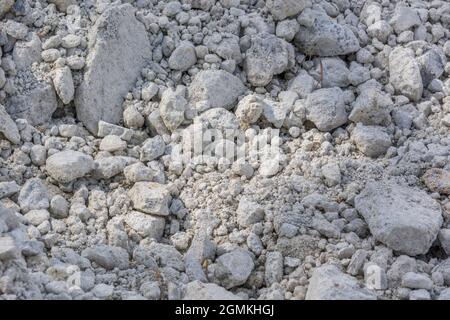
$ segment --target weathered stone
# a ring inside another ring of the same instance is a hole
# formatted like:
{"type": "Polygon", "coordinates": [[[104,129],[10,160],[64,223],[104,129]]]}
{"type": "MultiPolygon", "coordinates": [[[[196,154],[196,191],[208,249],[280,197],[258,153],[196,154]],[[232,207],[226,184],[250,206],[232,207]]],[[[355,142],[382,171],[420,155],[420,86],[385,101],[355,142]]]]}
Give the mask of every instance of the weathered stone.
{"type": "Polygon", "coordinates": [[[0,104],[0,133],[4,135],[3,136],[14,144],[19,144],[21,139],[20,136],[17,126],[6,111],[3,105],[0,104]]]}
{"type": "Polygon", "coordinates": [[[254,267],[253,259],[247,250],[237,249],[222,255],[216,260],[214,271],[214,276],[220,281],[221,285],[228,289],[239,286],[245,283],[254,267]]]}
{"type": "Polygon", "coordinates": [[[424,192],[416,189],[402,186],[389,181],[369,182],[365,188],[355,199],[355,207],[364,218],[368,225],[374,237],[379,241],[396,251],[413,256],[427,253],[437,236],[443,221],[440,205],[424,192]]]}
{"type": "Polygon", "coordinates": [[[121,5],[108,7],[97,20],[89,35],[89,54],[86,62],[84,80],[76,91],[75,102],[78,117],[92,133],[97,134],[98,128],[98,121],[102,120],[114,124],[118,123],[122,116],[122,101],[125,94],[129,91],[147,62],[151,57],[151,48],[144,25],[135,18],[134,9],[129,3],[121,5]]]}
{"type": "Polygon", "coordinates": [[[224,108],[228,109],[232,108],[240,95],[244,93],[245,87],[240,79],[233,75],[225,71],[219,70],[206,70],[198,73],[194,78],[189,88],[189,94],[190,102],[195,105],[197,110],[204,111],[213,108],[224,108]]]}
{"type": "Polygon", "coordinates": [[[191,282],[186,285],[185,292],[182,300],[241,300],[240,297],[215,284],[209,283],[203,283],[197,280],[191,282]]]}
{"type": "Polygon", "coordinates": [[[47,209],[49,206],[49,195],[47,189],[40,179],[36,178],[27,180],[19,193],[18,202],[23,212],[27,212],[31,210],[47,209]]]}
{"type": "Polygon", "coordinates": [[[168,206],[171,199],[170,193],[168,191],[164,186],[158,183],[150,182],[137,182],[129,191],[128,193],[133,203],[133,207],[137,210],[147,213],[156,215],[165,216],[169,214],[169,210],[168,206]]]}
{"type": "Polygon", "coordinates": [[[313,275],[310,280],[306,296],[306,300],[376,300],[376,294],[366,288],[361,288],[355,278],[345,274],[339,270],[335,265],[325,265],[314,270],[313,275]]]}
{"type": "Polygon", "coordinates": [[[172,69],[182,71],[186,71],[196,63],[197,59],[194,46],[189,41],[183,41],[178,45],[172,53],[168,61],[169,67],[172,69]]]}
{"type": "Polygon", "coordinates": [[[269,10],[275,20],[283,20],[289,17],[294,16],[301,12],[302,10],[311,5],[311,1],[307,0],[266,0],[266,6],[269,10]]]}
{"type": "Polygon", "coordinates": [[[437,192],[444,195],[450,195],[450,173],[449,171],[437,168],[433,168],[426,171],[426,173],[421,177],[427,187],[433,192],[437,192]]]}
{"type": "Polygon", "coordinates": [[[55,70],[53,78],[53,82],[56,92],[63,103],[66,104],[70,103],[73,100],[75,91],[73,82],[72,73],[69,67],[65,66],[55,70]]]}
{"type": "Polygon", "coordinates": [[[159,109],[160,115],[166,127],[171,131],[175,131],[178,127],[184,120],[184,113],[186,109],[187,105],[187,101],[185,97],[186,93],[186,87],[178,86],[175,91],[170,88],[166,89],[162,95],[159,109]]]}
{"type": "Polygon", "coordinates": [[[59,182],[64,183],[68,183],[76,179],[83,177],[89,173],[94,169],[94,163],[93,158],[81,152],[68,150],[70,151],[65,151],[59,152],[49,157],[46,162],[46,169],[49,175],[53,178],[59,182]]]}
{"type": "Polygon", "coordinates": [[[365,126],[360,123],[358,123],[356,127],[353,129],[351,137],[354,142],[359,150],[366,155],[370,157],[374,158],[385,155],[387,150],[392,144],[391,139],[384,128],[379,126],[365,126]]]}
{"type": "Polygon", "coordinates": [[[153,238],[159,241],[164,233],[165,221],[163,217],[159,217],[153,216],[143,213],[137,211],[133,211],[128,213],[125,218],[125,222],[134,230],[143,237],[148,237],[153,238]]]}
{"type": "Polygon", "coordinates": [[[118,247],[103,245],[95,245],[87,248],[82,251],[82,257],[86,258],[107,270],[111,270],[115,268],[124,269],[128,268],[129,264],[129,256],[126,250],[122,248],[118,247]]]}

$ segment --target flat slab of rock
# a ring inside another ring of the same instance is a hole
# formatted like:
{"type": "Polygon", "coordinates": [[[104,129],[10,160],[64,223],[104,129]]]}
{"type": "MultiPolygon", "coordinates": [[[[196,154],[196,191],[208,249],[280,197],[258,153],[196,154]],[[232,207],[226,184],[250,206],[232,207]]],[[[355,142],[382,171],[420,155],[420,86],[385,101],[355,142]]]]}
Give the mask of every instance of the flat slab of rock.
{"type": "Polygon", "coordinates": [[[97,134],[99,119],[116,125],[122,117],[123,110],[122,106],[123,98],[133,85],[143,68],[151,57],[151,48],[144,25],[136,19],[133,7],[129,3],[117,6],[111,6],[99,17],[89,36],[89,52],[86,62],[85,72],[83,81],[76,91],[75,104],[78,118],[92,133],[97,134]]]}
{"type": "Polygon", "coordinates": [[[301,51],[308,55],[321,56],[333,56],[350,54],[359,50],[360,48],[359,41],[353,33],[348,27],[335,22],[325,14],[320,12],[307,9],[300,16],[300,21],[305,20],[295,38],[295,43],[299,49],[301,51]]]}
{"type": "Polygon", "coordinates": [[[197,280],[187,284],[185,289],[185,293],[183,299],[184,300],[241,300],[240,297],[215,284],[211,283],[203,283],[197,280]]]}
{"type": "Polygon", "coordinates": [[[314,272],[311,278],[306,296],[306,300],[376,300],[376,294],[365,288],[361,288],[356,278],[348,275],[339,270],[335,265],[325,265],[314,270],[314,272]]]}
{"type": "Polygon", "coordinates": [[[392,182],[386,181],[368,183],[365,188],[355,199],[355,207],[364,218],[368,225],[371,232],[376,239],[396,251],[412,256],[423,254],[427,253],[437,236],[443,221],[440,205],[425,192],[413,188],[401,186],[392,182]]]}
{"type": "Polygon", "coordinates": [[[198,110],[203,111],[213,108],[222,108],[231,109],[235,104],[239,96],[244,93],[245,87],[241,80],[235,76],[223,70],[206,70],[198,73],[194,78],[188,90],[191,103],[195,105],[198,110]]]}
{"type": "Polygon", "coordinates": [[[94,169],[94,163],[93,158],[81,152],[68,150],[70,151],[63,151],[55,154],[49,157],[46,162],[46,169],[49,175],[53,178],[59,182],[64,183],[68,183],[76,179],[83,177],[89,173],[94,169]]]}

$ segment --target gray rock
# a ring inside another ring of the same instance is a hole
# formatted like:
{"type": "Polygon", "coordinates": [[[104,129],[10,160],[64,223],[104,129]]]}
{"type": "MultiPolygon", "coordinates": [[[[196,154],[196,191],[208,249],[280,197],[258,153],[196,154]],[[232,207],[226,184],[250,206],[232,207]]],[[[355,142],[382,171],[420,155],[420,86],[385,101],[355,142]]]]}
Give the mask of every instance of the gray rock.
{"type": "Polygon", "coordinates": [[[68,150],[70,151],[65,151],[59,152],[49,157],[46,162],[46,169],[48,173],[52,178],[61,183],[68,183],[76,179],[81,178],[85,176],[91,172],[94,168],[94,163],[93,158],[81,152],[68,150]]]}
{"type": "Polygon", "coordinates": [[[141,149],[140,161],[144,162],[149,161],[151,161],[159,157],[164,154],[165,148],[165,144],[163,138],[159,135],[155,136],[155,137],[147,139],[142,146],[141,149]]]}
{"type": "Polygon", "coordinates": [[[290,80],[288,84],[288,90],[291,91],[296,92],[300,98],[306,98],[308,94],[312,92],[314,90],[315,86],[315,82],[314,78],[309,75],[304,69],[300,70],[296,77],[290,80]]]}
{"type": "Polygon", "coordinates": [[[145,213],[163,216],[167,216],[169,214],[169,210],[168,206],[171,199],[170,193],[165,187],[165,186],[158,183],[152,182],[138,182],[129,190],[128,194],[131,199],[133,203],[133,207],[137,210],[141,211],[145,213]]]}
{"type": "Polygon", "coordinates": [[[421,274],[412,272],[408,272],[403,276],[402,281],[402,286],[407,288],[414,289],[423,289],[430,290],[433,286],[433,281],[425,274],[421,274]]]}
{"type": "Polygon", "coordinates": [[[103,245],[95,245],[87,248],[82,251],[82,257],[86,258],[107,270],[111,270],[115,268],[123,269],[127,269],[129,265],[129,257],[127,252],[125,249],[118,247],[103,245]]]}
{"type": "Polygon", "coordinates": [[[78,118],[92,133],[97,134],[98,130],[98,121],[102,120],[114,124],[118,123],[123,113],[122,104],[123,96],[129,91],[147,62],[151,57],[151,48],[144,25],[136,19],[133,7],[129,4],[108,7],[97,20],[89,35],[89,54],[86,62],[84,80],[76,91],[75,102],[78,118]]]}
{"type": "Polygon", "coordinates": [[[372,38],[377,38],[380,42],[385,43],[387,42],[389,36],[393,31],[392,27],[389,24],[389,23],[383,20],[381,20],[376,22],[368,27],[367,32],[372,38]]]}
{"type": "Polygon", "coordinates": [[[409,300],[431,300],[431,298],[430,294],[427,290],[423,289],[417,289],[419,290],[414,290],[410,291],[409,298],[409,300]]]}
{"type": "Polygon", "coordinates": [[[268,287],[275,283],[279,283],[282,279],[283,275],[283,257],[281,253],[277,251],[266,252],[265,273],[264,277],[267,288],[268,287]]]}
{"type": "Polygon", "coordinates": [[[20,187],[18,185],[15,181],[6,181],[4,182],[0,182],[0,199],[9,197],[19,192],[20,191],[20,187]]]}
{"type": "Polygon", "coordinates": [[[186,41],[181,41],[172,53],[168,61],[169,67],[172,69],[182,71],[186,71],[196,63],[197,59],[194,46],[190,42],[186,41]]]}
{"type": "Polygon", "coordinates": [[[368,225],[373,236],[379,241],[396,251],[413,256],[427,253],[437,236],[443,221],[440,205],[423,191],[403,186],[387,181],[369,182],[365,188],[355,199],[355,207],[364,218],[368,225]]]}
{"type": "Polygon", "coordinates": [[[311,0],[266,0],[266,6],[269,10],[275,20],[283,20],[286,18],[297,15],[297,14],[307,7],[311,6],[311,0]]]}
{"type": "Polygon", "coordinates": [[[327,56],[346,55],[358,51],[360,48],[359,41],[353,33],[347,26],[336,23],[324,13],[307,9],[299,16],[300,29],[295,38],[295,43],[301,51],[308,55],[315,56],[327,56]]]}
{"type": "Polygon", "coordinates": [[[27,213],[24,216],[27,221],[31,224],[35,226],[39,226],[42,223],[48,220],[49,220],[50,216],[49,212],[47,210],[41,209],[39,210],[31,210],[27,213]]]}
{"type": "Polygon", "coordinates": [[[389,64],[390,82],[399,93],[404,95],[414,101],[418,101],[422,96],[423,88],[423,84],[419,65],[415,58],[415,54],[412,50],[407,48],[397,47],[389,54],[389,64]]]}
{"type": "Polygon", "coordinates": [[[373,292],[366,288],[361,288],[356,278],[350,276],[343,273],[335,265],[326,265],[315,269],[309,283],[308,290],[306,296],[306,300],[376,300],[376,296],[373,292]]]}
{"type": "Polygon", "coordinates": [[[115,176],[123,172],[124,168],[129,165],[137,162],[135,158],[123,156],[111,156],[113,157],[108,157],[95,160],[94,164],[95,168],[92,173],[92,177],[99,179],[110,179],[115,176]]]}
{"type": "Polygon", "coordinates": [[[438,237],[440,244],[444,251],[448,254],[450,254],[450,229],[441,229],[439,232],[438,237]]]}
{"type": "Polygon", "coordinates": [[[215,277],[219,280],[221,285],[227,289],[228,289],[242,285],[246,282],[249,276],[254,267],[253,259],[247,250],[237,249],[230,252],[224,254],[219,257],[216,261],[214,272],[215,277]]]}
{"type": "Polygon", "coordinates": [[[367,156],[374,158],[385,155],[387,150],[392,144],[391,139],[384,128],[379,126],[365,126],[360,123],[353,129],[351,136],[352,139],[355,143],[358,149],[367,156]]]}
{"type": "Polygon", "coordinates": [[[256,203],[249,201],[245,198],[241,198],[236,212],[238,224],[243,227],[248,227],[263,220],[265,215],[264,209],[256,203]]]}
{"type": "Polygon", "coordinates": [[[0,104],[0,133],[7,139],[14,144],[19,144],[21,139],[20,136],[17,126],[6,111],[3,105],[0,104]]]}
{"type": "Polygon", "coordinates": [[[254,95],[248,95],[241,99],[238,104],[235,113],[237,119],[238,119],[242,126],[248,125],[254,123],[258,120],[261,115],[263,111],[263,102],[258,96],[254,95]]]}
{"type": "Polygon", "coordinates": [[[173,132],[177,129],[180,124],[185,120],[184,113],[187,107],[187,101],[185,97],[186,93],[186,90],[184,86],[179,86],[174,90],[169,88],[164,91],[162,95],[160,104],[159,109],[160,115],[166,127],[173,132]]]}
{"type": "Polygon", "coordinates": [[[339,58],[335,57],[336,58],[327,58],[321,59],[321,67],[319,63],[318,69],[318,73],[322,72],[323,77],[321,83],[323,88],[341,87],[342,88],[349,86],[349,74],[350,72],[345,62],[339,58]]]}
{"type": "Polygon", "coordinates": [[[58,219],[62,219],[67,217],[69,213],[69,205],[66,199],[60,195],[56,195],[51,199],[50,204],[50,213],[52,217],[58,219]]]}
{"type": "Polygon", "coordinates": [[[42,45],[39,37],[34,33],[33,33],[29,41],[17,41],[14,47],[13,54],[13,58],[16,65],[17,70],[23,70],[29,68],[35,62],[39,62],[41,58],[41,47],[42,45]]]}
{"type": "Polygon", "coordinates": [[[47,209],[49,206],[49,195],[46,187],[39,178],[34,178],[28,180],[21,189],[18,198],[18,202],[21,208],[22,212],[26,213],[31,210],[47,209]]]}
{"type": "Polygon", "coordinates": [[[165,222],[164,218],[152,216],[147,214],[136,211],[132,211],[125,216],[125,222],[134,230],[140,235],[145,238],[146,237],[154,238],[158,241],[160,240],[164,232],[165,222]]]}
{"type": "Polygon", "coordinates": [[[388,125],[391,120],[390,113],[393,103],[389,95],[385,94],[378,89],[369,87],[361,92],[360,94],[352,105],[353,108],[348,119],[356,123],[361,123],[365,125],[388,125]]]}
{"type": "Polygon", "coordinates": [[[59,97],[64,104],[69,104],[73,100],[74,96],[75,90],[73,82],[72,73],[69,67],[65,66],[65,67],[58,68],[54,71],[53,80],[54,87],[59,97]]]}
{"type": "Polygon", "coordinates": [[[197,110],[204,111],[213,108],[224,108],[228,109],[232,108],[240,95],[244,93],[245,87],[240,79],[233,75],[225,71],[219,70],[208,70],[197,73],[189,87],[189,94],[190,102],[194,104],[197,110]]]}
{"type": "Polygon", "coordinates": [[[114,135],[107,135],[101,141],[99,146],[100,150],[105,151],[111,152],[122,151],[126,149],[127,147],[127,143],[118,136],[114,135]]]}
{"type": "Polygon", "coordinates": [[[241,300],[240,297],[215,284],[209,283],[203,283],[197,280],[189,282],[186,286],[184,295],[182,299],[185,300],[241,300]]]}
{"type": "Polygon", "coordinates": [[[252,37],[252,46],[247,50],[244,65],[244,69],[247,75],[247,80],[254,86],[265,86],[270,83],[274,75],[280,74],[286,70],[294,58],[294,51],[291,45],[285,41],[269,33],[262,33],[252,37]]]}
{"type": "Polygon", "coordinates": [[[417,11],[400,3],[396,8],[390,22],[394,29],[397,34],[399,34],[413,27],[421,25],[421,21],[417,11]]]}
{"type": "Polygon", "coordinates": [[[346,123],[347,121],[347,116],[343,94],[340,88],[329,88],[327,89],[319,89],[308,95],[305,103],[306,107],[306,119],[314,123],[315,126],[321,131],[330,131],[346,123]]]}
{"type": "Polygon", "coordinates": [[[17,119],[19,118],[26,119],[30,125],[34,126],[46,123],[51,119],[53,113],[58,107],[56,95],[52,85],[46,82],[36,82],[31,89],[25,92],[14,95],[7,101],[6,110],[13,119],[17,119]]]}
{"type": "Polygon", "coordinates": [[[0,17],[1,17],[11,9],[14,4],[15,0],[1,0],[0,3],[0,17]]]}
{"type": "Polygon", "coordinates": [[[433,48],[428,50],[422,55],[417,58],[418,63],[420,68],[422,80],[423,82],[423,86],[426,87],[432,82],[432,80],[440,78],[444,72],[445,64],[446,66],[447,60],[444,54],[440,48],[433,48]]]}
{"type": "Polygon", "coordinates": [[[50,0],[47,2],[52,3],[54,3],[59,11],[64,12],[66,12],[68,7],[71,5],[75,5],[77,4],[76,0],[50,0]]]}
{"type": "Polygon", "coordinates": [[[5,237],[0,237],[0,261],[4,261],[16,258],[19,254],[20,252],[13,238],[9,236],[3,236],[5,237]]]}
{"type": "Polygon", "coordinates": [[[437,168],[433,168],[426,171],[424,175],[422,176],[422,180],[430,191],[445,195],[450,195],[450,171],[442,169],[437,168]]]}

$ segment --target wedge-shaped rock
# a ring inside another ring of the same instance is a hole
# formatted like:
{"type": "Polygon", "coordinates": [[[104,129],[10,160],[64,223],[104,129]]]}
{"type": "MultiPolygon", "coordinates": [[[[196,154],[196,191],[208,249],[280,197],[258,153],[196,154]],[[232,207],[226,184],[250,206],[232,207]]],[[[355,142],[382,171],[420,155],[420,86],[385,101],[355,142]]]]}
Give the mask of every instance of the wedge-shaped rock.
{"type": "Polygon", "coordinates": [[[389,181],[369,182],[365,188],[355,199],[355,207],[364,218],[368,225],[371,232],[376,239],[396,251],[412,256],[423,254],[427,253],[437,236],[443,221],[440,205],[425,192],[409,187],[405,187],[389,181]]]}
{"type": "Polygon", "coordinates": [[[419,65],[412,50],[408,48],[398,47],[392,51],[389,56],[389,64],[390,82],[394,87],[398,93],[402,94],[414,101],[420,100],[423,92],[423,85],[421,73],[419,65]]]}
{"type": "Polygon", "coordinates": [[[86,63],[84,78],[76,93],[75,102],[78,118],[92,133],[97,134],[99,119],[116,125],[121,118],[123,111],[122,104],[123,98],[133,85],[141,71],[151,57],[151,48],[144,25],[136,19],[133,7],[129,3],[117,6],[113,6],[107,9],[98,19],[89,34],[89,52],[86,63]]]}
{"type": "Polygon", "coordinates": [[[133,206],[135,209],[145,213],[163,216],[169,215],[169,208],[168,208],[171,197],[169,191],[165,187],[165,186],[158,183],[152,182],[137,182],[133,187],[128,193],[133,203],[133,206]]]}

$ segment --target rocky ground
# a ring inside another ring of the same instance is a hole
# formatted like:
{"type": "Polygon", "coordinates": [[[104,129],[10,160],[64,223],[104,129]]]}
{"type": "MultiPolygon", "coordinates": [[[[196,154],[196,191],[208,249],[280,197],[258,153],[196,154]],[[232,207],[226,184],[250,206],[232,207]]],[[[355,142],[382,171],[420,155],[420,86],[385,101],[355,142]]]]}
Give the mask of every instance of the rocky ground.
{"type": "Polygon", "coordinates": [[[380,1],[350,0],[188,0],[172,1],[142,0],[0,0],[0,299],[346,299],[450,299],[450,64],[450,2],[443,0],[380,1]]]}

